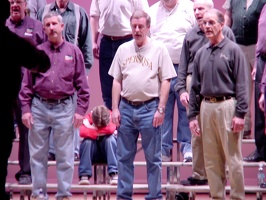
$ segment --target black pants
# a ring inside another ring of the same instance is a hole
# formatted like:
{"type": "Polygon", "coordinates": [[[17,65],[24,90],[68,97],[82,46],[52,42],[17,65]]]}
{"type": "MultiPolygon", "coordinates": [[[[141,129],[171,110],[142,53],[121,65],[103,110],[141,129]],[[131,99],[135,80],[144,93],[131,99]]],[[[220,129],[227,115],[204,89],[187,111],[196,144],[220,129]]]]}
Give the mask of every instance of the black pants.
{"type": "Polygon", "coordinates": [[[22,123],[22,118],[21,120],[22,115],[20,103],[19,99],[18,99],[15,106],[14,107],[14,112],[16,121],[19,131],[20,135],[19,142],[19,148],[18,157],[20,168],[20,169],[16,174],[15,176],[16,180],[19,180],[19,177],[24,174],[26,174],[31,175],[30,164],[30,158],[28,140],[28,133],[29,131],[27,127],[22,123]]]}
{"type": "Polygon", "coordinates": [[[261,81],[264,69],[265,64],[265,60],[264,60],[260,57],[259,56],[257,63],[257,68],[255,84],[254,94],[255,98],[254,107],[255,120],[254,124],[255,132],[255,141],[256,147],[255,156],[264,159],[262,160],[266,160],[266,137],[264,132],[265,124],[265,118],[264,113],[259,107],[258,102],[261,94],[259,85],[261,81]]]}
{"type": "Polygon", "coordinates": [[[14,135],[13,115],[13,103],[9,101],[4,101],[4,99],[0,100],[0,111],[1,109],[0,116],[1,125],[0,132],[0,146],[1,150],[0,157],[0,199],[3,200],[9,199],[6,194],[5,190],[5,186],[8,169],[8,160],[12,150],[13,141],[15,134],[14,135]]]}

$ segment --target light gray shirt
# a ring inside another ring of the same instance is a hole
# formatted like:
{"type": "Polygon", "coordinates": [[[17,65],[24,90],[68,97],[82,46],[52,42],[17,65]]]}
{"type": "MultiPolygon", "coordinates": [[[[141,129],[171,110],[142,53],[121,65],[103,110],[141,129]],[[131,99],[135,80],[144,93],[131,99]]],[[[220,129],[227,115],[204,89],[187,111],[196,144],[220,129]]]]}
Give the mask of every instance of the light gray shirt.
{"type": "Polygon", "coordinates": [[[30,17],[37,19],[37,13],[39,9],[47,4],[47,1],[45,0],[29,0],[28,3],[28,8],[30,11],[30,17]]]}

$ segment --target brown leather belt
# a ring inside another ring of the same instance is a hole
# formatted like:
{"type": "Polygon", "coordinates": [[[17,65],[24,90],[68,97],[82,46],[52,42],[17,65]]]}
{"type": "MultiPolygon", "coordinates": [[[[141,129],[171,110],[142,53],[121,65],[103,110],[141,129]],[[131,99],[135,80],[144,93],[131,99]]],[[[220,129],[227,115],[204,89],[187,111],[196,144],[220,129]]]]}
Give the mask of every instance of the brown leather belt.
{"type": "Polygon", "coordinates": [[[205,99],[203,100],[207,102],[214,103],[224,101],[232,98],[232,96],[223,96],[219,97],[206,97],[202,98],[205,99]]]}
{"type": "Polygon", "coordinates": [[[153,97],[153,98],[146,101],[131,101],[123,97],[121,99],[125,102],[133,106],[138,106],[143,105],[158,99],[158,97],[153,97]]]}
{"type": "Polygon", "coordinates": [[[34,95],[34,97],[35,97],[41,101],[43,102],[55,104],[59,104],[62,103],[66,100],[67,100],[71,98],[71,96],[64,97],[59,99],[51,99],[43,98],[37,95],[34,95]]]}
{"type": "Polygon", "coordinates": [[[102,36],[106,38],[106,39],[114,41],[128,39],[132,39],[132,37],[133,39],[132,34],[128,34],[130,35],[120,36],[112,36],[104,35],[102,36]]]}

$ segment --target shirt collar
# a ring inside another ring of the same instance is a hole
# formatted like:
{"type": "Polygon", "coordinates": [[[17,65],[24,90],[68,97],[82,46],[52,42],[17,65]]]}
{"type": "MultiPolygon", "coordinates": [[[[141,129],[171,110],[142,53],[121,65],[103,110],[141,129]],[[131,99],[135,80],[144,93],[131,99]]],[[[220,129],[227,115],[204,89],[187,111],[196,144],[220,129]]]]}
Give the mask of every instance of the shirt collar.
{"type": "Polygon", "coordinates": [[[18,25],[22,25],[25,20],[26,16],[24,18],[17,22],[13,21],[11,17],[9,17],[7,22],[10,24],[18,26],[18,25]]]}
{"type": "Polygon", "coordinates": [[[64,40],[61,45],[60,45],[56,48],[52,45],[50,41],[48,41],[49,43],[50,49],[53,51],[61,52],[63,47],[64,47],[65,41],[66,40],[64,40]]]}
{"type": "Polygon", "coordinates": [[[207,48],[209,49],[220,48],[222,48],[227,42],[228,38],[225,36],[224,37],[220,43],[214,46],[211,45],[209,41],[208,46],[207,48]]]}

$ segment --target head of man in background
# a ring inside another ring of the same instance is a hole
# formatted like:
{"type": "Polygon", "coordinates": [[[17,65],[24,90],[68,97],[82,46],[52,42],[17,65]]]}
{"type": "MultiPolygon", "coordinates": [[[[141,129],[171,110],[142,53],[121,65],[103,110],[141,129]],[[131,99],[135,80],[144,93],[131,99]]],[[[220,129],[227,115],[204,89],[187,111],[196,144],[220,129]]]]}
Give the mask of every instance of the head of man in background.
{"type": "Polygon", "coordinates": [[[10,18],[12,22],[17,23],[21,21],[26,15],[27,9],[27,4],[26,0],[9,0],[10,6],[10,18]]]}
{"type": "Polygon", "coordinates": [[[204,13],[208,11],[210,9],[214,8],[214,5],[213,0],[194,0],[194,3],[193,8],[195,17],[199,26],[201,30],[203,30],[202,23],[204,13]]]}

